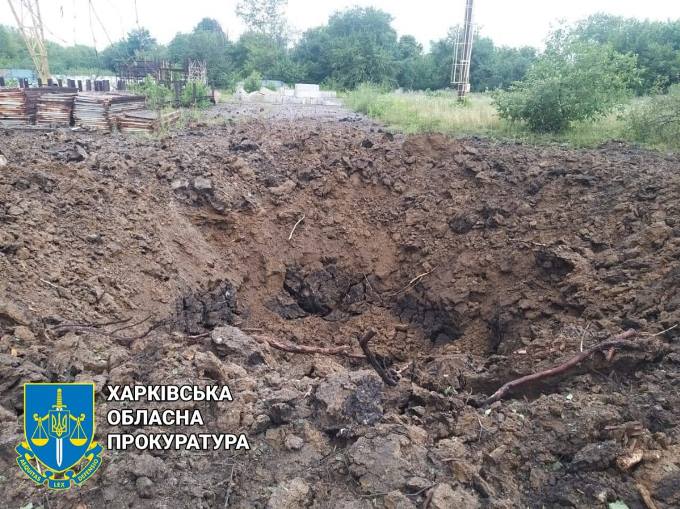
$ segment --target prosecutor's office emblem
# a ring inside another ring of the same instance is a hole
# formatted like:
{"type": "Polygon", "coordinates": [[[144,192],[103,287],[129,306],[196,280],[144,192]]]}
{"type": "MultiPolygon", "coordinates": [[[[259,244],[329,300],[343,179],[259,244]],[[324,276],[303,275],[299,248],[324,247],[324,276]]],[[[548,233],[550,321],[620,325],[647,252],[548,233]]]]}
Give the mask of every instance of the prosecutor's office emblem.
{"type": "Polygon", "coordinates": [[[72,484],[81,485],[94,474],[101,464],[102,447],[94,441],[95,422],[94,383],[26,383],[24,387],[24,441],[16,447],[18,465],[33,481],[40,485],[46,483],[50,489],[69,489],[72,484]]]}

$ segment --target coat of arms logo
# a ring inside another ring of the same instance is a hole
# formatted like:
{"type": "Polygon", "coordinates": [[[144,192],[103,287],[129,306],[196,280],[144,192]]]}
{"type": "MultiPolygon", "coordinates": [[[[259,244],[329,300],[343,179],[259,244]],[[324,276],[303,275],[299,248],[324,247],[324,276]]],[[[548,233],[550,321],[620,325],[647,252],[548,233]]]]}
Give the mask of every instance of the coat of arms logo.
{"type": "Polygon", "coordinates": [[[94,441],[95,422],[94,383],[27,383],[24,387],[24,441],[16,447],[18,466],[37,484],[45,484],[52,489],[69,489],[73,484],[80,485],[94,474],[101,464],[102,447],[94,441]]]}

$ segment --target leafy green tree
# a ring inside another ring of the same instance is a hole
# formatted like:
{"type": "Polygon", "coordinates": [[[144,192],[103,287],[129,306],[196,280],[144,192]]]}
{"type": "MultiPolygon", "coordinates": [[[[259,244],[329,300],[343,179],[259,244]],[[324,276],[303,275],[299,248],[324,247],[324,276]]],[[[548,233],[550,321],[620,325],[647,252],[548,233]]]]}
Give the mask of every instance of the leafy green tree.
{"type": "Polygon", "coordinates": [[[306,31],[296,45],[292,53],[292,60],[300,67],[301,81],[316,83],[322,83],[332,72],[329,49],[331,45],[330,37],[325,26],[311,29],[306,31]]]}
{"type": "Polygon", "coordinates": [[[33,68],[32,61],[19,32],[16,29],[0,25],[0,66],[4,67],[27,68],[33,68]]]}
{"type": "Polygon", "coordinates": [[[155,49],[157,49],[157,44],[156,39],[152,37],[148,29],[144,28],[138,28],[129,32],[126,41],[127,53],[132,56],[139,58],[152,54],[155,49]]]}
{"type": "MultiPolygon", "coordinates": [[[[474,38],[471,65],[471,87],[473,91],[482,91],[506,88],[514,82],[523,78],[536,57],[536,49],[527,47],[517,48],[500,47],[496,46],[491,39],[478,35],[474,38]]],[[[436,89],[447,88],[450,84],[457,29],[457,27],[452,27],[445,38],[431,44],[430,56],[433,60],[432,67],[432,82],[428,88],[436,89]]]]}
{"type": "Polygon", "coordinates": [[[289,82],[298,80],[303,74],[302,66],[292,60],[290,52],[287,47],[288,35],[288,26],[284,11],[288,0],[239,0],[236,11],[238,16],[242,18],[249,30],[241,36],[233,49],[232,56],[242,78],[256,72],[268,79],[276,79],[289,82]]]}
{"type": "Polygon", "coordinates": [[[96,52],[92,47],[81,45],[66,47],[54,43],[48,42],[47,48],[50,64],[50,70],[54,73],[89,73],[99,68],[101,64],[96,52]]]}
{"type": "Polygon", "coordinates": [[[412,35],[401,36],[398,42],[397,49],[398,68],[397,81],[399,86],[408,89],[416,89],[419,84],[420,72],[422,72],[423,48],[412,35]]]}
{"type": "Polygon", "coordinates": [[[300,66],[292,61],[286,47],[279,45],[277,41],[266,34],[255,32],[245,32],[234,46],[231,54],[235,65],[241,77],[245,77],[256,71],[267,79],[277,79],[287,82],[297,81],[301,74],[300,66]]]}
{"type": "Polygon", "coordinates": [[[631,53],[637,55],[640,79],[635,91],[640,95],[667,90],[670,85],[680,82],[680,20],[662,22],[656,21],[631,19],[602,14],[596,14],[578,23],[573,30],[573,35],[582,40],[611,45],[618,53],[631,53]]]}
{"type": "Polygon", "coordinates": [[[236,13],[244,22],[250,31],[260,34],[263,34],[283,45],[287,39],[288,27],[284,12],[288,0],[239,0],[236,7],[236,13]]]}
{"type": "Polygon", "coordinates": [[[549,43],[545,52],[532,66],[524,80],[513,85],[509,91],[498,93],[495,98],[496,105],[502,118],[518,121],[525,121],[531,130],[539,132],[558,132],[567,129],[572,122],[591,120],[607,114],[627,100],[636,76],[636,60],[634,56],[617,53],[611,46],[574,40],[558,31],[549,43]]]}
{"type": "Polygon", "coordinates": [[[332,81],[342,88],[353,88],[363,82],[385,83],[393,85],[397,83],[397,58],[398,48],[396,31],[391,27],[392,17],[386,12],[373,8],[364,8],[356,7],[331,15],[327,26],[305,32],[295,52],[295,58],[306,70],[310,78],[322,78],[332,81]]]}
{"type": "MultiPolygon", "coordinates": [[[[457,37],[457,28],[453,27],[449,29],[445,38],[431,42],[430,52],[429,55],[432,61],[432,80],[428,88],[433,89],[442,89],[450,86],[455,44],[457,37]]],[[[474,45],[473,47],[473,54],[475,54],[474,45]]]]}
{"type": "MultiPolygon", "coordinates": [[[[46,44],[51,71],[58,74],[67,73],[95,72],[102,66],[93,47],[85,46],[86,45],[62,46],[48,40],[46,44]]],[[[0,67],[32,69],[34,65],[20,34],[16,29],[0,25],[0,67]]]]}
{"type": "Polygon", "coordinates": [[[106,68],[115,69],[121,63],[128,63],[137,60],[153,59],[159,57],[161,49],[146,27],[130,31],[126,38],[111,45],[104,50],[101,54],[101,60],[106,68]]]}
{"type": "Polygon", "coordinates": [[[518,48],[502,47],[496,47],[493,66],[494,72],[493,74],[494,78],[489,83],[485,84],[480,83],[475,90],[498,89],[506,89],[514,82],[522,80],[525,76],[537,57],[537,50],[532,47],[522,47],[518,48]]]}
{"type": "MultiPolygon", "coordinates": [[[[412,87],[413,90],[433,90],[439,88],[437,80],[441,73],[437,62],[430,53],[412,61],[412,67],[411,72],[413,73],[414,79],[412,87]]],[[[447,87],[448,85],[448,78],[447,80],[447,87]]]]}
{"type": "Polygon", "coordinates": [[[422,56],[423,48],[421,44],[417,42],[414,36],[410,35],[404,35],[399,38],[397,49],[397,56],[399,60],[405,60],[415,58],[422,56]]]}
{"type": "Polygon", "coordinates": [[[228,87],[232,85],[235,79],[236,70],[231,54],[233,49],[219,23],[215,19],[203,18],[190,34],[178,33],[168,45],[168,55],[170,60],[178,64],[185,65],[188,60],[206,61],[209,84],[220,87],[228,87]]]}
{"type": "Polygon", "coordinates": [[[205,17],[199,22],[194,29],[194,32],[204,32],[213,33],[219,36],[224,43],[228,40],[227,36],[223,30],[221,25],[217,19],[205,17]]]}

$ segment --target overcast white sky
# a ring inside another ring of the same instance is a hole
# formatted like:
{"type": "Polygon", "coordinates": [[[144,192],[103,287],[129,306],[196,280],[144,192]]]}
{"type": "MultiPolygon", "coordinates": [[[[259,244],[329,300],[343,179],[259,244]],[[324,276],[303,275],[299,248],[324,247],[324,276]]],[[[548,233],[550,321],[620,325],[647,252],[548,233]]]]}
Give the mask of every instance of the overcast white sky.
{"type": "MultiPolygon", "coordinates": [[[[217,19],[232,39],[238,36],[244,28],[234,13],[236,0],[91,0],[94,7],[91,26],[89,0],[41,0],[41,5],[47,38],[63,44],[82,43],[91,45],[95,39],[99,50],[119,38],[139,24],[149,29],[159,42],[167,44],[177,32],[189,32],[202,17],[212,17],[217,19]]],[[[561,19],[575,21],[597,12],[604,12],[643,19],[648,18],[657,20],[680,19],[680,0],[553,0],[476,0],[476,21],[481,27],[483,34],[490,37],[498,44],[514,46],[527,45],[541,46],[552,24],[561,19]]],[[[287,11],[289,23],[299,31],[325,23],[332,12],[355,5],[378,7],[392,14],[394,18],[393,25],[400,35],[411,34],[427,47],[429,41],[442,38],[449,27],[462,21],[464,0],[289,0],[287,11]]],[[[14,25],[14,21],[6,1],[0,3],[0,23],[14,25]]]]}

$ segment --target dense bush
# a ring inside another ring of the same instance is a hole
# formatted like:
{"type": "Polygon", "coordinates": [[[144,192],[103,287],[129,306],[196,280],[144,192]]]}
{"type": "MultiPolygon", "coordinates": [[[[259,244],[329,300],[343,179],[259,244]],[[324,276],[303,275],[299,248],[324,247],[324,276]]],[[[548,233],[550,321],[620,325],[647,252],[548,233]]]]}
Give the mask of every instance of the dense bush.
{"type": "Polygon", "coordinates": [[[676,146],[680,138],[680,84],[670,86],[668,93],[664,95],[658,95],[650,97],[633,107],[627,117],[627,125],[634,139],[653,144],[676,146]]]}
{"type": "Polygon", "coordinates": [[[524,121],[533,132],[560,132],[568,128],[572,122],[593,120],[609,113],[627,100],[630,95],[630,88],[636,78],[635,57],[617,53],[609,46],[570,40],[557,33],[543,54],[529,70],[525,79],[514,84],[509,91],[496,93],[495,102],[501,117],[514,121],[524,121]]]}
{"type": "Polygon", "coordinates": [[[185,107],[195,107],[204,108],[209,106],[211,91],[207,85],[201,82],[188,82],[182,92],[180,99],[181,105],[185,107]]]}
{"type": "Polygon", "coordinates": [[[262,83],[262,77],[259,72],[253,71],[244,81],[244,90],[249,93],[260,90],[262,83]]]}

